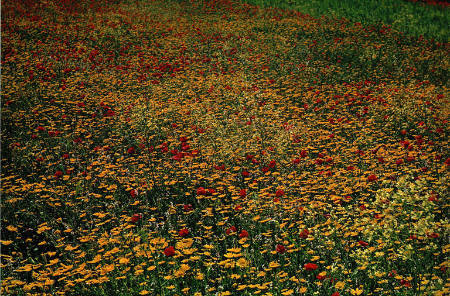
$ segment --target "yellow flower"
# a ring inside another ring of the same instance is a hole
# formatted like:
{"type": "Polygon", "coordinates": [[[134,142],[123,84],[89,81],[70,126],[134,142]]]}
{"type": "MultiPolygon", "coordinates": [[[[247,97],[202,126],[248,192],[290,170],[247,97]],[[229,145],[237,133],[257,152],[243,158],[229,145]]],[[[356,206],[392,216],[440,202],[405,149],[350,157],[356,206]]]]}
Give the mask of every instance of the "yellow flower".
{"type": "Polygon", "coordinates": [[[351,289],[351,295],[361,295],[363,291],[363,289],[355,288],[357,289],[351,289]]]}
{"type": "Polygon", "coordinates": [[[340,281],[336,283],[335,286],[336,289],[343,289],[345,285],[345,283],[341,281],[340,281]]]}
{"type": "Polygon", "coordinates": [[[86,262],[88,263],[94,264],[100,261],[102,257],[99,253],[98,255],[97,255],[92,259],[94,260],[88,261],[86,262]]]}
{"type": "Polygon", "coordinates": [[[14,242],[10,240],[0,240],[1,244],[6,246],[11,244],[14,242]]]}
{"type": "Polygon", "coordinates": [[[269,263],[269,267],[271,268],[275,268],[281,266],[278,262],[274,261],[273,261],[269,263]]]}
{"type": "Polygon", "coordinates": [[[308,290],[307,289],[306,287],[301,287],[299,290],[299,292],[303,294],[304,293],[308,290]]]}
{"type": "Polygon", "coordinates": [[[247,261],[245,258],[240,258],[237,262],[236,264],[237,266],[242,268],[244,267],[248,267],[249,265],[248,259],[247,261]]]}
{"type": "Polygon", "coordinates": [[[280,293],[285,296],[291,295],[295,292],[293,291],[295,290],[292,289],[288,290],[284,292],[280,293]]]}
{"type": "Polygon", "coordinates": [[[140,295],[148,295],[150,292],[146,290],[142,290],[139,294],[140,295]]]}
{"type": "Polygon", "coordinates": [[[17,232],[18,228],[11,225],[10,225],[6,227],[7,230],[11,232],[17,232]]]}

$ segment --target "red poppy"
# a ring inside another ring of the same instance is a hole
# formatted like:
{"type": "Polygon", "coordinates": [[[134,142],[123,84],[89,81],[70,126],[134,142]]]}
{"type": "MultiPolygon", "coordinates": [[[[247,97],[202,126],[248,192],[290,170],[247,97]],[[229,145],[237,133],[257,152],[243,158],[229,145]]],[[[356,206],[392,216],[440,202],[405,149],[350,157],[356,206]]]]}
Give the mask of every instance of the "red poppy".
{"type": "Polygon", "coordinates": [[[243,177],[249,177],[250,175],[251,174],[247,171],[242,171],[242,173],[241,173],[243,177]]]}
{"type": "Polygon", "coordinates": [[[185,204],[183,207],[184,211],[188,212],[193,210],[193,206],[190,204],[185,204]]]}
{"type": "Polygon", "coordinates": [[[216,164],[215,169],[222,171],[226,170],[225,169],[225,166],[222,164],[221,166],[217,166],[216,164]]]}
{"type": "Polygon", "coordinates": [[[142,218],[142,214],[135,214],[130,218],[132,219],[130,219],[132,223],[136,223],[137,222],[142,218]]]}
{"type": "Polygon", "coordinates": [[[371,181],[376,181],[378,179],[376,175],[372,174],[368,176],[368,181],[373,182],[371,181]]]}
{"type": "Polygon", "coordinates": [[[54,175],[57,179],[63,176],[63,172],[59,170],[57,170],[54,175]]]}
{"type": "Polygon", "coordinates": [[[439,234],[434,232],[432,233],[427,234],[428,237],[431,238],[438,238],[439,236],[439,234]]]}
{"type": "Polygon", "coordinates": [[[245,198],[247,194],[246,189],[241,189],[240,192],[240,197],[244,198],[244,196],[245,198]]]}
{"type": "Polygon", "coordinates": [[[226,234],[228,234],[228,235],[232,233],[237,231],[236,227],[234,226],[232,226],[226,230],[226,234]]]}
{"type": "Polygon", "coordinates": [[[319,280],[324,280],[326,277],[327,276],[319,274],[315,277],[319,280]]]}
{"type": "Polygon", "coordinates": [[[360,243],[358,244],[364,247],[368,246],[369,244],[366,242],[361,240],[357,243],[360,243]]]}
{"type": "Polygon", "coordinates": [[[277,190],[275,194],[277,198],[278,197],[281,197],[285,194],[283,190],[277,190]]]}
{"type": "Polygon", "coordinates": [[[136,198],[138,194],[138,191],[136,189],[132,189],[130,192],[130,194],[132,198],[136,198]]]}
{"type": "Polygon", "coordinates": [[[295,158],[297,159],[293,159],[292,163],[293,161],[293,164],[299,164],[300,162],[300,158],[295,158]]]}
{"type": "Polygon", "coordinates": [[[206,195],[207,193],[208,192],[204,189],[206,188],[200,187],[198,188],[197,189],[197,195],[206,195]]]}
{"type": "Polygon", "coordinates": [[[318,267],[318,265],[313,263],[308,263],[304,265],[304,268],[308,271],[312,271],[317,269],[318,267]]]}
{"type": "Polygon", "coordinates": [[[278,244],[277,243],[276,250],[279,254],[282,254],[286,252],[286,248],[282,245],[278,244]]]}
{"type": "Polygon", "coordinates": [[[184,237],[185,237],[189,234],[189,230],[186,228],[184,228],[179,231],[179,236],[184,237]]]}
{"type": "Polygon", "coordinates": [[[309,153],[305,150],[303,150],[300,152],[300,156],[303,158],[305,158],[308,154],[309,153]]]}
{"type": "Polygon", "coordinates": [[[168,246],[170,247],[165,248],[164,253],[167,257],[171,257],[175,255],[175,250],[173,246],[168,246]]]}
{"type": "Polygon", "coordinates": [[[308,229],[304,229],[300,234],[300,238],[307,238],[309,236],[310,232],[308,229]]]}
{"type": "Polygon", "coordinates": [[[411,287],[411,283],[409,281],[402,279],[400,282],[401,285],[407,287],[411,287]]]}
{"type": "Polygon", "coordinates": [[[335,292],[330,296],[340,296],[339,292],[335,292]]]}
{"type": "Polygon", "coordinates": [[[446,166],[450,166],[450,157],[448,158],[447,158],[445,162],[446,166]]]}
{"type": "Polygon", "coordinates": [[[135,148],[133,147],[129,147],[131,148],[128,148],[127,152],[128,154],[132,154],[135,153],[135,148]]]}
{"type": "Polygon", "coordinates": [[[249,234],[246,230],[242,230],[239,235],[240,238],[245,238],[249,236],[249,234]]]}

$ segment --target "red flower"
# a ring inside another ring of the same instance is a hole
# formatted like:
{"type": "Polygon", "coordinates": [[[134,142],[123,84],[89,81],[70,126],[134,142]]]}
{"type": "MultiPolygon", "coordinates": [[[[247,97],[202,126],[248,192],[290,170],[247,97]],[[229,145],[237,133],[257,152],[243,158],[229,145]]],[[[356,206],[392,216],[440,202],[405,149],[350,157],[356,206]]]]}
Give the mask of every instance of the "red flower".
{"type": "Polygon", "coordinates": [[[428,237],[431,238],[438,238],[439,236],[439,234],[434,232],[432,233],[427,234],[428,237]]]}
{"type": "Polygon", "coordinates": [[[284,191],[282,190],[277,190],[275,194],[277,198],[278,197],[282,197],[284,195],[284,191]]]}
{"type": "Polygon", "coordinates": [[[130,194],[132,198],[136,198],[138,194],[138,191],[136,189],[132,189],[130,192],[130,194]]]}
{"type": "Polygon", "coordinates": [[[447,158],[445,162],[446,166],[450,166],[450,157],[448,158],[447,158]]]}
{"type": "Polygon", "coordinates": [[[179,236],[184,237],[188,235],[189,234],[189,230],[186,228],[182,229],[179,231],[179,236]]]}
{"type": "Polygon", "coordinates": [[[300,158],[297,158],[292,161],[294,165],[295,164],[299,164],[300,162],[300,158]]]}
{"type": "Polygon", "coordinates": [[[406,287],[411,287],[411,283],[409,281],[402,279],[400,282],[400,284],[406,287]]]}
{"type": "Polygon", "coordinates": [[[240,234],[239,235],[240,238],[245,238],[249,236],[249,234],[246,230],[242,230],[240,234]]]}
{"type": "Polygon", "coordinates": [[[300,234],[300,238],[307,238],[309,236],[310,232],[308,229],[304,229],[300,234]]]}
{"type": "Polygon", "coordinates": [[[221,166],[217,166],[216,164],[215,169],[222,171],[226,170],[225,169],[225,166],[222,164],[221,166]]]}
{"type": "Polygon", "coordinates": [[[340,296],[339,292],[335,292],[330,296],[340,296]]]}
{"type": "Polygon", "coordinates": [[[57,179],[63,176],[63,172],[59,170],[57,170],[54,175],[57,179]]]}
{"type": "Polygon", "coordinates": [[[198,188],[197,189],[197,195],[206,195],[207,193],[205,189],[206,188],[200,187],[198,188]]]}
{"type": "Polygon", "coordinates": [[[366,242],[361,240],[357,243],[360,243],[358,244],[364,247],[368,246],[369,244],[366,242]]]}
{"type": "Polygon", "coordinates": [[[371,181],[376,181],[378,179],[376,175],[372,174],[368,176],[368,181],[373,182],[371,181]]]}
{"type": "Polygon", "coordinates": [[[304,265],[304,268],[308,271],[312,271],[317,269],[318,267],[318,265],[313,263],[308,263],[304,265]]]}
{"type": "Polygon", "coordinates": [[[184,211],[188,212],[193,210],[193,206],[190,204],[185,204],[183,207],[184,211]]]}
{"type": "Polygon", "coordinates": [[[234,226],[232,226],[226,230],[226,234],[228,235],[232,233],[237,231],[236,227],[234,226]]]}
{"type": "Polygon", "coordinates": [[[413,156],[408,156],[407,159],[408,162],[412,162],[415,161],[415,157],[413,156]]]}
{"type": "Polygon", "coordinates": [[[327,277],[326,276],[318,274],[316,277],[318,280],[323,280],[327,277]]]}
{"type": "Polygon", "coordinates": [[[278,244],[277,243],[276,250],[279,254],[282,254],[286,252],[286,248],[282,245],[278,244]]]}
{"type": "Polygon", "coordinates": [[[142,214],[135,214],[130,218],[132,219],[130,219],[132,223],[136,223],[137,222],[142,218],[142,214]]]}
{"type": "Polygon", "coordinates": [[[175,250],[173,246],[168,246],[170,247],[165,248],[164,253],[167,257],[171,257],[175,255],[175,250]]]}
{"type": "Polygon", "coordinates": [[[242,173],[241,173],[243,177],[249,177],[250,175],[251,174],[247,171],[242,171],[242,173]]]}
{"type": "Polygon", "coordinates": [[[132,154],[135,153],[135,148],[133,147],[129,147],[131,148],[128,148],[127,152],[128,154],[132,154]]]}
{"type": "Polygon", "coordinates": [[[303,158],[305,158],[308,154],[309,153],[305,150],[303,150],[300,152],[300,156],[303,158]]]}
{"type": "Polygon", "coordinates": [[[244,196],[245,198],[247,194],[246,189],[241,189],[240,192],[240,197],[244,198],[244,196]]]}

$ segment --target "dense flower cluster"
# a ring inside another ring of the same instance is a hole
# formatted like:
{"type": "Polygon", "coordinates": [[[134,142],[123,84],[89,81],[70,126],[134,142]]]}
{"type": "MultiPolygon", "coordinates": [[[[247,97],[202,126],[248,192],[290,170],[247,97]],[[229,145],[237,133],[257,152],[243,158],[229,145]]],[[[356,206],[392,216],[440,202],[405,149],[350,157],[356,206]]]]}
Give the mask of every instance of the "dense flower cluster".
{"type": "Polygon", "coordinates": [[[448,45],[404,36],[397,32],[329,18],[316,18],[296,12],[262,8],[228,1],[23,1],[2,2],[2,122],[1,243],[2,295],[348,295],[416,295],[422,293],[448,295],[448,183],[450,160],[448,140],[448,91],[445,85],[448,45]]]}

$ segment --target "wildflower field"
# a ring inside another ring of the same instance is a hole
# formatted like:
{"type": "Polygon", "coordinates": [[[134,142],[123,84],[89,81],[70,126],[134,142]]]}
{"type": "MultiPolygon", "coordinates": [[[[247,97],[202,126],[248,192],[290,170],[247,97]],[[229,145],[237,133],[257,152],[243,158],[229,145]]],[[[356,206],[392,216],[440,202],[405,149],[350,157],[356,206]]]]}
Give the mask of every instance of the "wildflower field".
{"type": "Polygon", "coordinates": [[[448,42],[404,34],[386,25],[365,24],[327,16],[315,17],[304,13],[225,0],[207,1],[90,1],[2,1],[1,110],[1,295],[448,295],[450,291],[449,272],[449,151],[448,42]]]}

